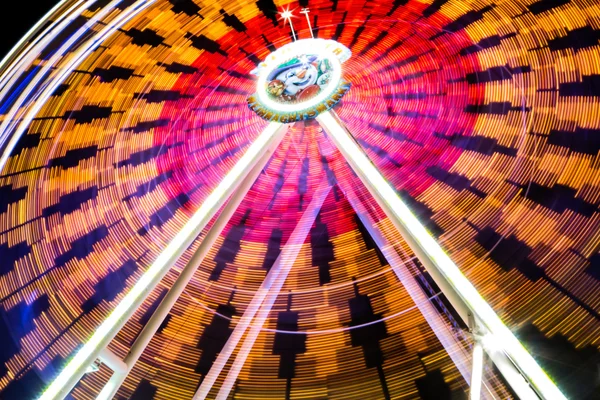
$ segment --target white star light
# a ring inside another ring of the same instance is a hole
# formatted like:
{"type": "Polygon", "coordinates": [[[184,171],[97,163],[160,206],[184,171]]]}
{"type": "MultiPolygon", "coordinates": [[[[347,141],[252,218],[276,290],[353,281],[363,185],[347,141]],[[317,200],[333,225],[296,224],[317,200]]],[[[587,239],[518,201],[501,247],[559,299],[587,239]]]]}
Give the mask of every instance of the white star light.
{"type": "Polygon", "coordinates": [[[289,21],[293,16],[293,12],[288,9],[287,9],[280,13],[282,20],[283,18],[286,22],[289,21]]]}
{"type": "Polygon", "coordinates": [[[293,25],[292,21],[293,13],[293,9],[291,12],[288,8],[283,10],[283,11],[279,13],[284,21],[285,26],[285,22],[289,22],[294,41],[296,40],[296,36],[293,25]]]}

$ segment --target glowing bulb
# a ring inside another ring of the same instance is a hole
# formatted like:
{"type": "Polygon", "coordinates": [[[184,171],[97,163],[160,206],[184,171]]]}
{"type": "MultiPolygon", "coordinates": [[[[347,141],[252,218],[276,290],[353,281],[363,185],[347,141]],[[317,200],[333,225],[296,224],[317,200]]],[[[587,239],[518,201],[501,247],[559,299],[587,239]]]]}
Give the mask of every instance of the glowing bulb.
{"type": "Polygon", "coordinates": [[[289,8],[288,9],[284,9],[280,14],[282,18],[283,20],[284,18],[284,24],[285,26],[285,22],[289,22],[291,31],[294,41],[296,41],[296,36],[291,18],[293,17],[293,11],[290,11],[289,8]]]}
{"type": "Polygon", "coordinates": [[[289,10],[284,10],[284,11],[280,13],[282,18],[282,19],[286,20],[290,20],[293,15],[291,11],[288,9],[289,10]]]}

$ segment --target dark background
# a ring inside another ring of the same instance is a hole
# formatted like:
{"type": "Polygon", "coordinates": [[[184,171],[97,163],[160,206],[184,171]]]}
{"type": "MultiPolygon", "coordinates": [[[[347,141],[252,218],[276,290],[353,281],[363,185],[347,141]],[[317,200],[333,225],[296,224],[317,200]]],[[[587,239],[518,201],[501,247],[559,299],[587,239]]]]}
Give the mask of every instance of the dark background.
{"type": "Polygon", "coordinates": [[[53,7],[61,0],[17,0],[11,3],[10,12],[6,9],[2,23],[0,23],[0,59],[4,57],[17,42],[53,7]]]}

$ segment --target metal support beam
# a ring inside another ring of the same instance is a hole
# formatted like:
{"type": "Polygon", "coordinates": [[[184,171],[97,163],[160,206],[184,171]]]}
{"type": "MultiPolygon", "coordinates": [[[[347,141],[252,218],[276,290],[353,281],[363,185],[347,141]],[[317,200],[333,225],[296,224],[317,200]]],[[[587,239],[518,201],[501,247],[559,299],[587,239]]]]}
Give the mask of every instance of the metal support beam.
{"type": "MultiPolygon", "coordinates": [[[[381,207],[394,226],[398,230],[461,317],[468,324],[470,313],[474,316],[477,324],[487,337],[497,344],[511,361],[513,372],[504,375],[512,387],[518,386],[526,394],[525,398],[536,398],[536,391],[542,398],[550,400],[561,400],[566,398],[501,320],[435,240],[427,231],[371,162],[333,111],[329,111],[320,114],[317,119],[357,175],[381,207]],[[521,378],[526,377],[533,388],[525,389],[519,379],[515,380],[515,374],[521,378]]],[[[502,364],[508,372],[509,364],[502,364]]]]}
{"type": "Polygon", "coordinates": [[[123,361],[127,368],[121,371],[116,371],[96,399],[112,399],[134,366],[181,295],[210,250],[266,165],[279,144],[280,140],[273,143],[233,194],[192,256],[180,274],[146,324],[136,339],[123,361]]]}
{"type": "MultiPolygon", "coordinates": [[[[205,399],[249,326],[253,322],[251,334],[256,330],[260,331],[264,322],[259,322],[262,315],[267,315],[272,306],[271,298],[275,299],[281,288],[314,221],[325,199],[331,188],[325,181],[319,186],[307,208],[277,259],[254,296],[243,315],[206,376],[194,396],[193,400],[205,399]],[[256,313],[260,313],[259,317],[255,319],[256,313]]],[[[253,346],[248,343],[247,352],[253,346]]]]}
{"type": "MultiPolygon", "coordinates": [[[[252,321],[252,325],[218,393],[216,400],[227,400],[231,391],[252,348],[266,321],[286,279],[309,232],[331,188],[326,180],[316,191],[309,205],[303,214],[272,268],[275,272],[273,279],[265,279],[265,282],[272,282],[266,289],[267,294],[256,318],[252,321]]],[[[197,393],[193,400],[206,398],[197,393]]]]}
{"type": "MultiPolygon", "coordinates": [[[[397,277],[452,360],[466,382],[472,382],[472,363],[471,356],[452,329],[435,308],[428,296],[401,259],[395,249],[388,241],[357,196],[354,187],[346,185],[341,181],[337,184],[344,193],[350,204],[384,256],[397,277]]],[[[482,383],[485,388],[484,399],[494,399],[503,398],[494,389],[490,382],[482,377],[482,383]]]]}
{"type": "Polygon", "coordinates": [[[483,348],[480,341],[476,338],[473,348],[472,367],[473,367],[471,376],[469,396],[469,400],[480,400],[481,396],[481,391],[483,375],[483,348]]]}
{"type": "Polygon", "coordinates": [[[107,348],[103,348],[99,353],[98,358],[106,365],[113,370],[115,374],[120,373],[127,371],[128,367],[124,361],[122,360],[107,348]]]}
{"type": "Polygon", "coordinates": [[[250,146],[234,166],[203,203],[132,288],[123,298],[104,322],[100,325],[92,336],[76,354],[42,395],[39,400],[61,399],[67,396],[70,391],[81,378],[90,364],[96,359],[101,351],[108,345],[179,258],[193,242],[227,199],[246,177],[252,168],[263,156],[266,150],[281,140],[287,131],[287,125],[271,122],[250,146]]]}

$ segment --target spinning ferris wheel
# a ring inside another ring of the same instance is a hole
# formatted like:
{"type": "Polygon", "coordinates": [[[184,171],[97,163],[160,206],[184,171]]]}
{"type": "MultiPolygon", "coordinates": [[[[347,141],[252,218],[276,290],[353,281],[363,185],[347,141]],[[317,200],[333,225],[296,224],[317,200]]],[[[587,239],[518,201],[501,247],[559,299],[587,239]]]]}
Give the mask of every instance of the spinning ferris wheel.
{"type": "MultiPolygon", "coordinates": [[[[517,12],[506,5],[407,1],[387,4],[320,1],[283,4],[270,2],[204,4],[194,1],[67,1],[60,2],[4,60],[0,84],[2,103],[0,180],[0,236],[3,324],[0,333],[10,344],[2,354],[5,371],[0,388],[7,397],[67,398],[415,398],[566,398],[564,393],[594,397],[593,365],[598,358],[598,300],[592,289],[597,282],[598,199],[590,169],[598,155],[593,104],[582,99],[582,113],[568,108],[574,99],[598,96],[593,66],[586,65],[581,81],[548,70],[550,63],[535,51],[527,32],[552,12],[591,13],[586,7],[538,1],[517,12]],[[553,350],[558,337],[564,338],[571,360],[577,357],[579,378],[563,378],[532,343],[547,343],[553,350]],[[549,111],[552,103],[567,116],[549,111]]],[[[546,40],[547,51],[599,51],[594,26],[546,40]]]]}

